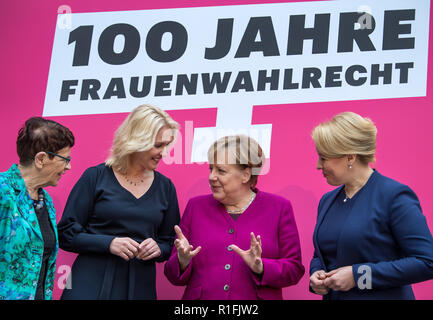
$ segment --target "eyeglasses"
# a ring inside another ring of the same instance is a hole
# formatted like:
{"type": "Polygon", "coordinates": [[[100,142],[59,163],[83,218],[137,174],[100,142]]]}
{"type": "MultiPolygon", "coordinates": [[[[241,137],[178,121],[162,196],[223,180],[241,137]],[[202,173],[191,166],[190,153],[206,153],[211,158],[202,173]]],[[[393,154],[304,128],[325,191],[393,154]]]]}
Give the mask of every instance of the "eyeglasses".
{"type": "Polygon", "coordinates": [[[71,157],[65,157],[55,153],[47,151],[44,152],[50,155],[55,156],[56,156],[64,160],[66,164],[66,166],[70,163],[71,159],[71,157]]]}

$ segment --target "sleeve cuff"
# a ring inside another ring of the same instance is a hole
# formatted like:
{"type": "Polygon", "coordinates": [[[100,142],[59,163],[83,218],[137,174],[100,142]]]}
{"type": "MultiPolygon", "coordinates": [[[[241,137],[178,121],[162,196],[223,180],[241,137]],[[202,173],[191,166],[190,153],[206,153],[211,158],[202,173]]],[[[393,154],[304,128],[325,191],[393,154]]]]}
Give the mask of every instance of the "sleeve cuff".
{"type": "Polygon", "coordinates": [[[187,268],[182,272],[181,273],[180,266],[176,253],[174,253],[166,263],[164,268],[164,272],[166,276],[171,283],[175,285],[186,285],[188,282],[191,276],[192,272],[192,261],[188,264],[187,268]]]}
{"type": "Polygon", "coordinates": [[[168,245],[164,243],[156,241],[160,249],[161,253],[159,257],[155,258],[155,261],[158,262],[163,262],[169,259],[171,254],[172,248],[168,245]]]}
{"type": "Polygon", "coordinates": [[[250,272],[254,282],[257,286],[262,286],[269,285],[270,282],[272,282],[272,266],[271,268],[272,263],[265,258],[262,258],[263,268],[263,273],[261,274],[254,273],[250,268],[250,272]]]}
{"type": "Polygon", "coordinates": [[[73,245],[75,249],[75,252],[79,253],[83,252],[91,252],[102,253],[100,252],[109,253],[110,251],[110,245],[112,241],[115,237],[110,235],[100,235],[81,233],[74,238],[73,245]]]}

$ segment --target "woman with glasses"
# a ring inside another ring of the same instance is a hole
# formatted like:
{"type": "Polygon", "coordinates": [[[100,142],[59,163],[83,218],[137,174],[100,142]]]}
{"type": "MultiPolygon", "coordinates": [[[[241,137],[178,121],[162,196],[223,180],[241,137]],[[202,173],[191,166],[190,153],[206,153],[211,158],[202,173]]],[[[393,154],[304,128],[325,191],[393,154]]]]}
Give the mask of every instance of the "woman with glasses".
{"type": "Polygon", "coordinates": [[[179,125],[164,111],[150,105],[142,105],[132,111],[116,132],[110,157],[104,163],[87,169],[71,191],[59,227],[59,238],[61,249],[79,254],[72,267],[70,283],[72,288],[63,290],[62,300],[97,300],[156,299],[156,269],[155,262],[162,262],[169,258],[175,235],[174,227],[179,221],[180,217],[176,191],[170,179],[156,171],[158,164],[173,141],[179,125]]]}
{"type": "Polygon", "coordinates": [[[0,300],[8,299],[13,300],[22,299],[51,300],[52,295],[58,246],[55,211],[51,197],[43,188],[50,186],[57,186],[59,180],[66,170],[70,170],[70,157],[71,149],[74,145],[74,136],[70,130],[56,122],[38,117],[33,117],[26,121],[23,127],[19,130],[17,142],[17,151],[19,159],[19,164],[14,164],[5,172],[0,173],[0,300]]]}

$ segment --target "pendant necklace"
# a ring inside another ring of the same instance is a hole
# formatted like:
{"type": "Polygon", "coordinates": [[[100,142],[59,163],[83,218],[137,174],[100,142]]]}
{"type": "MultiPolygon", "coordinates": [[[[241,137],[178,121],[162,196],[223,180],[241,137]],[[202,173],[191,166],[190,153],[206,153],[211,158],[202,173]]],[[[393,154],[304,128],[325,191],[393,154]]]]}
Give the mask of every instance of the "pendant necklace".
{"type": "Polygon", "coordinates": [[[134,181],[129,179],[127,175],[124,175],[125,178],[128,184],[136,186],[139,185],[144,182],[144,179],[143,178],[139,178],[139,181],[134,181]]]}
{"type": "Polygon", "coordinates": [[[344,198],[343,202],[347,202],[347,200],[352,199],[348,197],[346,193],[345,194],[345,200],[344,198]]]}

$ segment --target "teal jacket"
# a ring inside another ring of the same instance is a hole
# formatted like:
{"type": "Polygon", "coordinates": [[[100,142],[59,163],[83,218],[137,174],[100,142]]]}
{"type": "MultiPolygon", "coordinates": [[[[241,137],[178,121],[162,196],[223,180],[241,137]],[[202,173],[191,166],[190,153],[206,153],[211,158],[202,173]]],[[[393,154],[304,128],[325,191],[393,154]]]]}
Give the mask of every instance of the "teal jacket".
{"type": "MultiPolygon", "coordinates": [[[[32,201],[16,164],[14,164],[8,171],[0,173],[0,299],[27,299],[34,300],[41,266],[44,247],[44,243],[32,201]]],[[[59,246],[58,246],[55,209],[51,198],[45,190],[45,201],[56,238],[56,248],[49,259],[45,285],[45,298],[51,301],[55,274],[56,259],[59,246]]]]}

